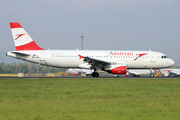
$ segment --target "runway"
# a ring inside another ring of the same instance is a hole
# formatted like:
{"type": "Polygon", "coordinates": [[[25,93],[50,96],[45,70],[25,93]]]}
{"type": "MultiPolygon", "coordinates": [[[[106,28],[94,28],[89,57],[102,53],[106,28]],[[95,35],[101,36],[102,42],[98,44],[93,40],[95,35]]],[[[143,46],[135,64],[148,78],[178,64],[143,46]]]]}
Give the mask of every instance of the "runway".
{"type": "Polygon", "coordinates": [[[15,79],[20,78],[29,79],[33,79],[44,78],[55,79],[59,78],[57,79],[180,79],[180,77],[0,77],[0,79],[15,79]]]}

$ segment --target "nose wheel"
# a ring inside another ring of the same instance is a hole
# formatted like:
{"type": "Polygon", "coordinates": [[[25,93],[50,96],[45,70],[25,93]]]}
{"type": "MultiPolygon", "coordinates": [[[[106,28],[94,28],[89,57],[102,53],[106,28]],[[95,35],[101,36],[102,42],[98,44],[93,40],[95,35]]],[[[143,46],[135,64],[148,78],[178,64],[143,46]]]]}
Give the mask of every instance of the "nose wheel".
{"type": "Polygon", "coordinates": [[[150,77],[154,77],[153,69],[150,69],[150,77]]]}
{"type": "Polygon", "coordinates": [[[97,72],[93,72],[92,75],[92,77],[99,77],[99,73],[97,72]]]}
{"type": "Polygon", "coordinates": [[[150,74],[150,77],[154,77],[154,74],[150,74]]]}

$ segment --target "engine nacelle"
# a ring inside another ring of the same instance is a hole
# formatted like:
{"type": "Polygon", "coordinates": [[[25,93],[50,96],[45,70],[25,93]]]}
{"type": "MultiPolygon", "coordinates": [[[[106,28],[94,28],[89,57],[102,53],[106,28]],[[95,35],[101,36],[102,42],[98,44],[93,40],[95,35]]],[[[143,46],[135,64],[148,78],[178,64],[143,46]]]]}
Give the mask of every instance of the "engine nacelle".
{"type": "Polygon", "coordinates": [[[111,67],[109,72],[115,74],[126,74],[127,70],[127,66],[125,65],[115,65],[111,66],[111,67]]]}

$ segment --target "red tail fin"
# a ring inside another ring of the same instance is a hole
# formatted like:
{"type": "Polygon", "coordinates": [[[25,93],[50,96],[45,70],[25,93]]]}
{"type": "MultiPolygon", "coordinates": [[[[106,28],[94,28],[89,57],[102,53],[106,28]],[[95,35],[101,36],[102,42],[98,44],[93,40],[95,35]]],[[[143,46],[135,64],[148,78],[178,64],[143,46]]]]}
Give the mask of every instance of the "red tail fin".
{"type": "Polygon", "coordinates": [[[11,22],[10,25],[14,41],[15,45],[17,51],[26,50],[45,50],[41,48],[33,41],[33,40],[28,34],[22,27],[19,23],[13,22],[11,22]]]}

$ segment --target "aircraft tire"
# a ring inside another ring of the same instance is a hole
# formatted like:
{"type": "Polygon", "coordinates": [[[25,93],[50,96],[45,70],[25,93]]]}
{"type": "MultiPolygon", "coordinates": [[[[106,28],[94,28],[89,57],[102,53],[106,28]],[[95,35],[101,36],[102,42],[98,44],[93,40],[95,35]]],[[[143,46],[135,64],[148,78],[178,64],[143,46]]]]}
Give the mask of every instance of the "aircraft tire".
{"type": "Polygon", "coordinates": [[[154,77],[154,74],[150,74],[150,77],[154,77]]]}
{"type": "Polygon", "coordinates": [[[97,72],[93,72],[92,75],[92,77],[99,77],[99,73],[97,72]]]}

